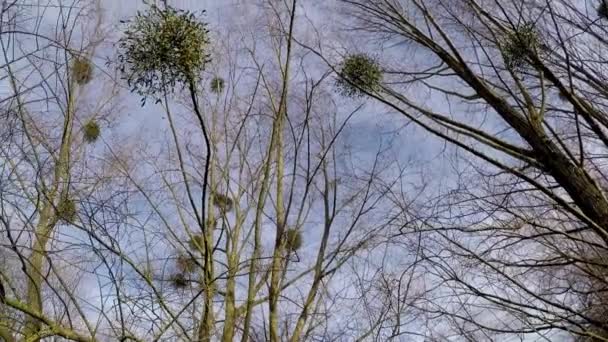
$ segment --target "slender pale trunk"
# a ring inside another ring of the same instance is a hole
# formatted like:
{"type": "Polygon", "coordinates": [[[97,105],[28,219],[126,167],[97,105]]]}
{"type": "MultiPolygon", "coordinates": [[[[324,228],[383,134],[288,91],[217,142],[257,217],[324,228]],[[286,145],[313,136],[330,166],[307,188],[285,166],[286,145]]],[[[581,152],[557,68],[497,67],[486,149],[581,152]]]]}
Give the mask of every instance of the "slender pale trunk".
{"type": "Polygon", "coordinates": [[[223,330],[223,336],[222,340],[226,342],[232,342],[233,340],[235,329],[236,309],[235,302],[236,278],[238,269],[239,257],[237,253],[239,252],[238,238],[240,234],[242,222],[242,218],[238,204],[235,206],[236,222],[230,238],[226,242],[226,250],[229,251],[227,258],[228,272],[227,277],[225,301],[225,318],[223,330]]]}
{"type": "MultiPolygon", "coordinates": [[[[210,341],[214,328],[214,322],[213,299],[215,295],[214,276],[213,249],[213,243],[214,233],[209,224],[211,222],[216,218],[212,207],[213,203],[213,194],[211,194],[209,202],[208,219],[205,223],[207,226],[204,235],[204,247],[203,264],[204,266],[202,278],[203,278],[204,294],[203,311],[198,333],[198,340],[201,342],[205,342],[210,341]]],[[[213,171],[209,171],[210,180],[213,178],[213,171]]]]}
{"type": "MultiPolygon", "coordinates": [[[[203,270],[204,274],[204,283],[205,288],[204,291],[205,295],[204,300],[203,315],[201,324],[199,328],[199,342],[205,342],[210,341],[214,328],[214,322],[213,299],[215,295],[214,275],[213,264],[213,229],[208,229],[207,237],[205,243],[206,244],[205,251],[206,251],[204,263],[205,269],[203,270]]],[[[209,218],[213,217],[212,210],[209,210],[210,213],[209,218]]]]}
{"type": "Polygon", "coordinates": [[[256,288],[256,277],[258,270],[257,266],[261,255],[261,225],[265,203],[269,191],[270,183],[270,173],[272,162],[272,157],[277,134],[276,133],[276,124],[273,124],[273,127],[263,170],[262,182],[258,198],[254,223],[254,248],[250,263],[248,277],[248,289],[243,328],[242,342],[248,342],[249,334],[253,308],[257,291],[256,288]]]}
{"type": "Polygon", "coordinates": [[[280,292],[281,269],[283,258],[284,243],[282,242],[285,229],[285,218],[283,192],[284,161],[283,158],[283,146],[282,142],[283,136],[282,132],[283,126],[283,118],[285,114],[283,110],[279,110],[277,121],[276,161],[277,168],[276,172],[277,176],[276,195],[276,218],[277,222],[275,248],[272,260],[270,288],[269,293],[269,307],[270,339],[272,342],[279,341],[280,336],[278,332],[278,327],[279,323],[278,316],[278,300],[280,292]]]}
{"type": "Polygon", "coordinates": [[[303,330],[309,316],[309,312],[314,302],[324,275],[323,272],[323,261],[325,257],[325,252],[327,248],[330,230],[333,221],[333,217],[330,210],[330,202],[329,198],[330,194],[330,189],[329,185],[330,181],[327,171],[327,163],[323,160],[323,173],[325,181],[324,192],[324,232],[318,252],[314,270],[314,280],[305,300],[303,307],[297,321],[294,331],[290,340],[292,342],[300,341],[303,330]]]}
{"type": "MultiPolygon", "coordinates": [[[[55,206],[61,201],[67,199],[69,182],[70,162],[70,151],[71,145],[75,103],[74,102],[75,98],[70,91],[59,155],[56,161],[54,173],[54,179],[49,191],[43,188],[43,194],[44,198],[40,210],[40,216],[33,239],[32,246],[32,251],[29,259],[27,285],[27,304],[34,312],[43,313],[42,298],[42,294],[44,266],[44,259],[46,256],[46,248],[51,235],[58,220],[55,210],[55,206]],[[59,200],[57,202],[57,195],[60,191],[59,200]]],[[[41,330],[41,321],[27,315],[24,330],[24,339],[28,341],[36,341],[35,335],[41,330]]]]}
{"type": "Polygon", "coordinates": [[[203,246],[203,276],[204,296],[203,311],[200,323],[198,329],[198,341],[210,341],[214,328],[214,323],[213,300],[215,292],[214,280],[213,245],[214,231],[208,224],[214,220],[213,203],[213,192],[207,202],[207,189],[210,184],[214,184],[212,179],[212,144],[197,97],[197,91],[196,78],[191,75],[188,80],[188,88],[195,115],[199,123],[201,131],[204,139],[206,152],[205,161],[205,167],[202,186],[201,205],[200,226],[204,241],[203,246]]]}
{"type": "Polygon", "coordinates": [[[228,257],[228,278],[226,286],[225,305],[225,317],[223,330],[223,334],[222,341],[229,342],[233,341],[234,334],[235,314],[235,279],[236,273],[234,269],[234,260],[236,259],[233,251],[228,257]]]}
{"type": "MultiPolygon", "coordinates": [[[[213,249],[214,247],[214,225],[212,224],[215,220],[214,200],[215,186],[215,170],[211,165],[208,172],[208,181],[211,188],[207,209],[207,217],[203,223],[205,226],[203,230],[204,238],[204,258],[203,262],[204,266],[203,273],[204,298],[202,319],[199,328],[199,342],[206,342],[210,341],[215,326],[214,322],[213,299],[215,296],[214,271],[213,249]]],[[[213,157],[209,159],[213,162],[213,157]]]]}
{"type": "MultiPolygon", "coordinates": [[[[32,249],[27,270],[28,275],[27,280],[27,304],[34,312],[42,313],[42,298],[41,294],[43,283],[43,269],[46,244],[47,244],[52,227],[50,223],[50,216],[52,216],[52,204],[45,200],[36,229],[35,234],[33,238],[32,249]]],[[[24,339],[28,340],[40,331],[41,327],[40,321],[27,315],[24,331],[24,339]]]]}
{"type": "Polygon", "coordinates": [[[282,74],[283,82],[280,100],[277,113],[275,118],[277,139],[276,144],[277,185],[276,192],[276,216],[277,224],[275,246],[272,260],[271,271],[271,278],[269,292],[269,322],[270,338],[271,342],[278,342],[280,338],[279,329],[279,323],[278,300],[281,289],[281,278],[285,246],[283,236],[286,226],[286,217],[284,208],[283,187],[284,167],[283,144],[283,125],[287,112],[287,103],[289,76],[289,71],[292,47],[293,29],[295,21],[296,7],[296,0],[292,2],[289,31],[287,37],[287,48],[285,62],[282,74]]]}

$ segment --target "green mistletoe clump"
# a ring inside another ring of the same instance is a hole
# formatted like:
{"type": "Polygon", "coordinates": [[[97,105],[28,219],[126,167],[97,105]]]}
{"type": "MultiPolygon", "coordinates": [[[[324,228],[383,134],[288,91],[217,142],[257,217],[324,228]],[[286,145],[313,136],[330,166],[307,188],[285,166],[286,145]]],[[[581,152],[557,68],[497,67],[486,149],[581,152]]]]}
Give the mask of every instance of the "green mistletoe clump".
{"type": "Polygon", "coordinates": [[[364,54],[353,54],[344,59],[339,70],[339,77],[336,82],[336,84],[341,94],[348,97],[359,97],[365,95],[366,92],[373,92],[379,90],[383,76],[382,71],[378,63],[372,58],[364,54]]]}
{"type": "Polygon", "coordinates": [[[96,141],[99,137],[101,132],[100,126],[99,125],[95,120],[91,119],[83,126],[83,132],[84,140],[88,143],[92,143],[96,141]]]}
{"type": "Polygon", "coordinates": [[[505,35],[501,44],[501,50],[506,67],[512,70],[522,69],[526,64],[529,57],[536,52],[539,45],[539,36],[533,24],[527,23],[510,32],[505,35]]]}
{"type": "Polygon", "coordinates": [[[294,252],[298,250],[302,245],[302,235],[300,231],[296,229],[292,228],[286,230],[285,233],[286,245],[286,249],[291,252],[294,252]]]}
{"type": "Polygon", "coordinates": [[[210,88],[212,92],[218,94],[223,92],[224,88],[224,79],[223,79],[219,77],[215,77],[211,80],[210,84],[210,88]]]}
{"type": "Polygon", "coordinates": [[[91,81],[93,74],[93,68],[89,59],[82,57],[78,57],[73,60],[72,65],[72,76],[75,82],[81,85],[86,84],[91,81]]]}
{"type": "Polygon", "coordinates": [[[56,208],[56,214],[58,218],[65,222],[73,222],[76,218],[77,212],[75,200],[65,197],[58,204],[56,208]]]}
{"type": "Polygon", "coordinates": [[[200,74],[210,60],[208,51],[209,41],[209,33],[206,23],[199,20],[193,12],[178,10],[168,6],[163,9],[153,5],[145,12],[140,12],[132,19],[123,23],[127,25],[124,35],[119,41],[119,54],[118,59],[119,69],[133,92],[140,94],[144,104],[146,97],[174,91],[176,86],[191,85],[198,81],[200,74]]]}

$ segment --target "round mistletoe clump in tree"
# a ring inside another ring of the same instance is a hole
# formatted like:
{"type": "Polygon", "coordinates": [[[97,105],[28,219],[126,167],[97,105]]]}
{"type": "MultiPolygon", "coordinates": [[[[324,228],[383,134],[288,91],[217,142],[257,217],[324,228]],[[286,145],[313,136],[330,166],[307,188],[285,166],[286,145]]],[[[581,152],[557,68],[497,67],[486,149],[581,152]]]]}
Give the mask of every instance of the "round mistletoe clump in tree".
{"type": "Polygon", "coordinates": [[[536,52],[539,45],[539,37],[534,25],[530,23],[526,23],[514,30],[506,34],[503,40],[501,48],[505,64],[510,70],[517,70],[523,68],[527,62],[527,58],[536,52]]]}
{"type": "Polygon", "coordinates": [[[184,273],[188,273],[193,272],[196,268],[197,264],[195,259],[186,253],[182,252],[180,252],[177,256],[176,261],[176,265],[179,270],[184,273]]]}
{"type": "Polygon", "coordinates": [[[285,234],[286,240],[286,249],[289,251],[294,252],[298,250],[302,245],[302,235],[300,231],[294,228],[293,228],[286,230],[285,234]]]}
{"type": "Polygon", "coordinates": [[[372,58],[364,54],[355,54],[347,57],[342,63],[339,70],[339,77],[336,82],[338,88],[342,95],[350,97],[359,97],[365,95],[366,92],[373,92],[379,90],[383,78],[382,71],[378,63],[372,58]]]}
{"type": "Polygon", "coordinates": [[[220,209],[225,212],[227,212],[231,210],[234,204],[233,199],[225,195],[218,193],[214,193],[214,204],[220,209]]]}
{"type": "Polygon", "coordinates": [[[212,92],[218,94],[222,92],[223,92],[224,88],[224,79],[223,79],[219,77],[215,77],[211,80],[210,84],[210,88],[212,92]]]}
{"type": "Polygon", "coordinates": [[[165,10],[153,5],[145,12],[140,12],[131,20],[124,22],[127,26],[123,36],[119,42],[119,68],[132,91],[142,95],[144,103],[146,97],[173,91],[176,86],[192,86],[199,78],[200,73],[209,61],[209,55],[207,51],[209,43],[209,33],[204,22],[200,21],[193,12],[178,10],[168,6],[165,10]]]}
{"type": "Polygon", "coordinates": [[[93,72],[93,68],[89,59],[82,57],[78,57],[73,60],[72,65],[72,76],[75,82],[81,85],[87,84],[92,78],[93,72]]]}
{"type": "Polygon", "coordinates": [[[100,135],[100,126],[95,120],[91,119],[83,126],[83,134],[84,138],[87,143],[92,143],[96,141],[99,137],[100,135]]]}
{"type": "Polygon", "coordinates": [[[188,280],[186,276],[182,273],[176,273],[171,276],[170,280],[172,284],[174,287],[179,289],[184,288],[188,286],[188,280]]]}
{"type": "Polygon", "coordinates": [[[76,218],[76,206],[75,201],[71,199],[66,197],[61,200],[58,204],[56,210],[57,217],[62,220],[66,222],[73,222],[76,218]]]}

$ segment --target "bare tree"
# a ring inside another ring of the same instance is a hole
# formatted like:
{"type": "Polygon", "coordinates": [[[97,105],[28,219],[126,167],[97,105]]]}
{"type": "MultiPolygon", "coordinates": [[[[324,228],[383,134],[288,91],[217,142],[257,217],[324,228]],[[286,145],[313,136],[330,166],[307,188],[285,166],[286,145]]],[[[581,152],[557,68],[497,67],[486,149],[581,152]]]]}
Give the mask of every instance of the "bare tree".
{"type": "MultiPolygon", "coordinates": [[[[223,63],[209,66],[208,87],[198,90],[200,110],[208,124],[211,153],[208,176],[209,192],[204,230],[200,225],[192,199],[202,192],[205,181],[206,155],[200,152],[205,143],[200,134],[183,128],[195,110],[190,99],[164,97],[161,104],[169,126],[169,147],[157,162],[148,162],[154,171],[124,170],[125,175],[150,209],[149,222],[158,223],[158,231],[141,226],[136,241],[147,241],[145,259],[134,263],[136,275],[146,284],[139,290],[150,294],[138,300],[125,298],[133,285],[119,289],[121,300],[133,315],[129,318],[141,323],[152,321],[152,336],[204,341],[220,337],[223,341],[259,339],[298,341],[326,335],[329,329],[334,336],[344,335],[344,327],[332,325],[328,318],[343,314],[323,306],[327,300],[339,301],[332,278],[349,276],[340,270],[355,256],[374,245],[391,218],[376,218],[373,224],[369,221],[377,212],[393,179],[387,174],[385,184],[381,184],[387,164],[379,153],[368,169],[348,167],[350,155],[339,151],[342,132],[359,109],[340,114],[328,89],[328,75],[309,76],[303,66],[307,55],[291,46],[294,23],[297,19],[297,2],[287,6],[268,4],[260,13],[271,22],[266,28],[270,34],[270,57],[247,46],[238,50],[229,44],[217,44],[213,55],[224,56],[223,63]],[[152,250],[156,242],[173,253],[168,260],[152,250]],[[162,305],[163,312],[151,320],[148,308],[162,305]],[[296,77],[289,76],[295,70],[302,75],[296,77]]],[[[142,151],[143,161],[154,157],[142,151]]]]}
{"type": "MultiPolygon", "coordinates": [[[[588,340],[606,340],[605,300],[606,280],[606,243],[608,239],[608,202],[605,190],[606,109],[605,64],[606,2],[581,1],[542,1],[342,0],[339,7],[347,16],[343,19],[357,35],[366,34],[375,40],[369,45],[382,53],[366,52],[364,45],[349,51],[338,63],[331,57],[328,45],[308,45],[340,75],[338,83],[345,94],[372,98],[437,138],[454,146],[455,169],[449,190],[437,189],[416,207],[416,220],[405,214],[400,232],[407,247],[400,252],[415,251],[417,269],[405,268],[414,279],[425,279],[414,283],[422,295],[408,303],[411,310],[420,314],[421,320],[409,324],[396,318],[393,326],[379,327],[378,333],[389,337],[412,326],[423,327],[426,337],[439,340],[457,336],[470,340],[493,340],[505,335],[533,335],[553,341],[560,331],[588,340]],[[424,317],[431,321],[426,327],[424,317]]],[[[386,287],[395,298],[389,302],[397,307],[404,281],[386,287]]]]}

